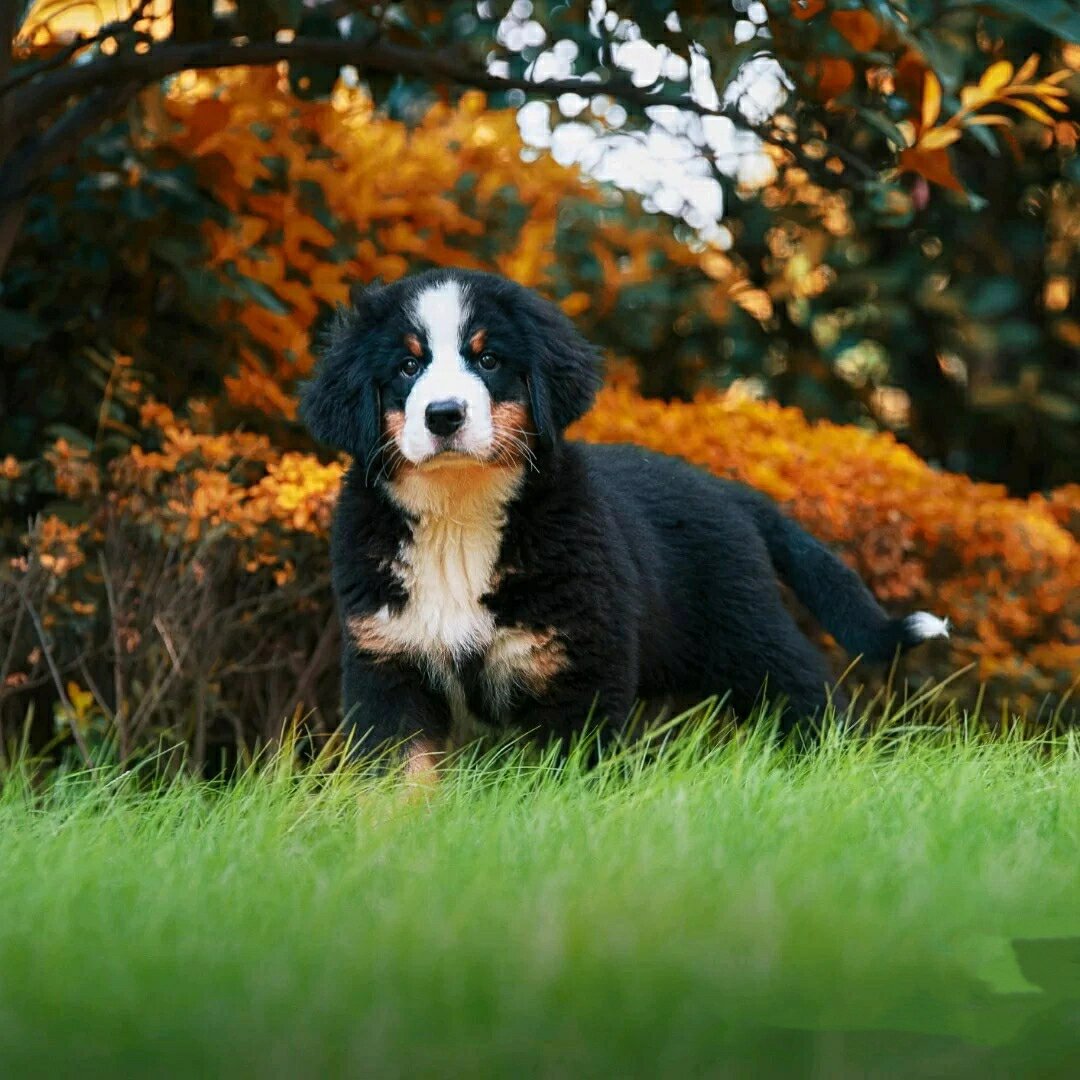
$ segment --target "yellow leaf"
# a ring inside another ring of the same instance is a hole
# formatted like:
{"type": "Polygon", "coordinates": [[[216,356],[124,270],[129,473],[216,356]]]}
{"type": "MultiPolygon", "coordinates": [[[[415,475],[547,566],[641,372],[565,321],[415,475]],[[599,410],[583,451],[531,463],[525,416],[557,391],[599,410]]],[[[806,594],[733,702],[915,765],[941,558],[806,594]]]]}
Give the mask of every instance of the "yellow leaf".
{"type": "Polygon", "coordinates": [[[84,690],[75,682],[69,681],[67,685],[67,691],[74,713],[74,717],[80,726],[84,725],[94,703],[93,695],[89,690],[84,690]]]}
{"type": "Polygon", "coordinates": [[[1044,82],[1025,88],[1025,92],[1029,92],[1041,97],[1068,98],[1069,92],[1064,88],[1044,82]]]}
{"type": "Polygon", "coordinates": [[[1040,100],[1046,108],[1059,113],[1066,113],[1070,110],[1065,103],[1053,97],[1045,97],[1040,94],[1040,100]]]}
{"type": "Polygon", "coordinates": [[[925,78],[922,108],[922,125],[924,130],[933,127],[940,115],[942,95],[941,85],[936,75],[931,71],[927,71],[925,78]]]}
{"type": "Polygon", "coordinates": [[[955,128],[939,127],[926,132],[919,141],[919,147],[925,151],[942,149],[955,143],[961,136],[961,131],[955,128]]]}
{"type": "Polygon", "coordinates": [[[774,310],[771,298],[764,290],[750,288],[745,282],[741,282],[730,290],[730,295],[734,302],[749,314],[760,321],[764,321],[772,317],[774,310]]]}
{"type": "Polygon", "coordinates": [[[1023,64],[1017,72],[1015,78],[1015,82],[1020,83],[1024,83],[1034,75],[1037,70],[1040,58],[1038,53],[1033,53],[1023,64]]]}
{"type": "Polygon", "coordinates": [[[963,86],[960,91],[960,97],[961,103],[965,110],[973,111],[994,100],[995,94],[986,92],[980,86],[963,86]]]}
{"type": "Polygon", "coordinates": [[[995,92],[1008,84],[1012,78],[1014,71],[1013,65],[1009,61],[1001,60],[991,65],[984,73],[979,82],[980,90],[995,92]]]}
{"type": "Polygon", "coordinates": [[[571,317],[575,317],[587,311],[591,305],[591,298],[588,293],[581,291],[575,291],[562,299],[560,305],[565,313],[571,317]]]}
{"type": "Polygon", "coordinates": [[[1012,126],[1013,121],[1009,117],[993,114],[973,117],[966,121],[966,126],[1012,126]]]}
{"type": "Polygon", "coordinates": [[[1060,83],[1066,81],[1076,73],[1070,69],[1062,69],[1044,78],[1044,82],[1055,85],[1060,83]]]}
{"type": "Polygon", "coordinates": [[[1048,126],[1053,125],[1054,121],[1052,116],[1040,107],[1030,102],[1018,98],[1012,99],[1007,103],[1041,123],[1048,126]]]}

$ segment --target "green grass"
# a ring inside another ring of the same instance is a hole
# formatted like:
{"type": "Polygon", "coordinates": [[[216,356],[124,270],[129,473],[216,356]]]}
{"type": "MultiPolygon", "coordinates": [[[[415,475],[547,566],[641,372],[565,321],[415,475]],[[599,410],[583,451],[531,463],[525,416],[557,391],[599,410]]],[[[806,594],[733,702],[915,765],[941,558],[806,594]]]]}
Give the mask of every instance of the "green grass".
{"type": "Polygon", "coordinates": [[[36,792],[10,777],[0,797],[0,1070],[4,1075],[381,1076],[724,1076],[1071,1075],[1080,1057],[1080,749],[1077,743],[919,736],[867,743],[837,741],[801,758],[771,749],[761,736],[720,744],[690,734],[647,763],[640,750],[591,771],[553,768],[510,756],[452,767],[430,797],[407,792],[398,782],[340,775],[320,779],[281,768],[247,776],[230,788],[177,781],[151,793],[128,775],[67,775],[36,792]]]}

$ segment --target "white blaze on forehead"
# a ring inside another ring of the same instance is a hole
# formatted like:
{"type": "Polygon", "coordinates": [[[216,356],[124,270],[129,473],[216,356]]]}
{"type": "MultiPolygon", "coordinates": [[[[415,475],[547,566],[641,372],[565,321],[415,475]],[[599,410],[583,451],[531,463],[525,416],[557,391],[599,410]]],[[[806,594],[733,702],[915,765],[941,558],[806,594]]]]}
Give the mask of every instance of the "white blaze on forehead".
{"type": "Polygon", "coordinates": [[[416,297],[411,313],[430,354],[430,361],[413,386],[406,401],[402,449],[406,457],[416,463],[433,455],[438,448],[426,425],[425,411],[430,403],[452,399],[465,403],[466,421],[455,437],[454,449],[483,456],[491,449],[493,434],[490,396],[481,378],[467,366],[462,356],[462,343],[469,317],[468,293],[458,281],[449,280],[425,289],[416,297]]]}
{"type": "Polygon", "coordinates": [[[468,315],[467,300],[459,283],[451,280],[424,290],[416,299],[413,310],[413,316],[421,329],[431,355],[430,373],[435,369],[461,370],[460,348],[468,315]]]}

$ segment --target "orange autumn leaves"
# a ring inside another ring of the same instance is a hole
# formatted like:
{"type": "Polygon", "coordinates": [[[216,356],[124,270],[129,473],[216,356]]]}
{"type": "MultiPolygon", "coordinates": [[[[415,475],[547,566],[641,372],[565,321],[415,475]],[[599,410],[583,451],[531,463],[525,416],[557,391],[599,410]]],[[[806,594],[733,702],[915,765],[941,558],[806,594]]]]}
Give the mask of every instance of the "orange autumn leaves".
{"type": "Polygon", "coordinates": [[[743,480],[771,495],[818,537],[838,547],[883,602],[905,608],[924,605],[952,619],[955,629],[949,663],[954,666],[975,662],[984,679],[1009,672],[1023,676],[1025,692],[1066,691],[1080,664],[1080,532],[1080,486],[1063,489],[1050,498],[1012,499],[997,485],[978,484],[962,476],[937,472],[890,436],[823,422],[812,424],[797,410],[708,392],[687,404],[644,400],[627,387],[610,387],[576,431],[582,438],[604,442],[633,441],[667,452],[676,452],[717,474],[743,480]]]}
{"type": "MultiPolygon", "coordinates": [[[[689,404],[644,399],[623,379],[602,391],[596,406],[572,434],[596,442],[630,441],[680,455],[718,475],[743,480],[770,494],[815,535],[835,546],[885,603],[901,610],[921,606],[949,616],[955,627],[950,648],[920,653],[911,666],[940,676],[971,663],[978,678],[1007,680],[1014,705],[1034,707],[1041,693],[1066,693],[1080,663],[1080,485],[1024,500],[1009,498],[1002,488],[935,471],[890,436],[827,423],[810,423],[798,410],[708,391],[689,404]]],[[[143,423],[159,432],[160,450],[134,448],[91,479],[85,457],[60,444],[48,460],[58,475],[105,492],[102,509],[190,546],[226,539],[235,546],[238,567],[248,573],[269,573],[279,586],[295,578],[298,564],[310,575],[325,562],[325,539],[345,462],[322,463],[314,454],[279,450],[263,437],[249,434],[200,432],[157,403],[143,408],[143,423]]],[[[76,528],[49,517],[37,533],[43,567],[62,577],[81,567],[95,538],[95,522],[76,528]]]]}
{"type": "MultiPolygon", "coordinates": [[[[240,346],[240,370],[224,377],[229,404],[277,418],[296,419],[291,387],[311,371],[311,331],[326,310],[346,300],[350,283],[397,279],[410,268],[439,264],[497,270],[529,286],[543,283],[552,269],[576,272],[574,264],[556,267],[560,214],[571,202],[598,210],[589,226],[588,245],[600,273],[566,292],[561,305],[571,317],[610,318],[626,286],[653,280],[659,267],[701,269],[709,279],[707,288],[685,293],[686,314],[701,310],[721,322],[734,304],[761,321],[772,316],[772,299],[763,288],[752,285],[737,255],[708,247],[701,252],[678,240],[667,221],[634,209],[630,215],[601,213],[610,193],[583,180],[578,170],[532,154],[522,142],[514,110],[490,110],[482,93],[466,93],[454,107],[436,103],[413,127],[377,114],[362,90],[339,87],[328,102],[295,99],[280,71],[236,70],[181,77],[168,91],[157,137],[196,165],[201,181],[231,210],[235,223],[230,229],[209,221],[205,228],[214,268],[258,282],[272,303],[236,303],[218,317],[242,324],[251,342],[240,346]]],[[[844,199],[801,184],[798,192],[785,182],[784,199],[811,197],[843,211],[844,199]]],[[[802,274],[809,282],[822,252],[802,274]]],[[[804,267],[805,259],[792,259],[791,270],[804,267]]]]}
{"type": "MultiPolygon", "coordinates": [[[[429,264],[496,269],[526,284],[539,283],[551,263],[560,201],[570,197],[600,199],[599,191],[583,186],[577,170],[563,167],[547,156],[525,163],[514,111],[488,111],[484,94],[467,92],[455,107],[436,103],[414,127],[376,115],[369,98],[360,90],[339,87],[328,102],[295,99],[280,71],[247,69],[181,77],[166,98],[162,138],[198,168],[201,179],[231,211],[237,224],[227,228],[209,222],[207,232],[214,266],[259,282],[279,304],[241,304],[234,313],[260,349],[242,351],[242,371],[226,380],[230,402],[274,415],[293,416],[294,403],[280,388],[311,371],[310,329],[322,312],[346,300],[351,281],[396,280],[411,266],[429,264]],[[515,231],[505,223],[512,214],[521,219],[515,231]]],[[[697,256],[671,239],[667,255],[693,265],[697,256]]],[[[569,301],[577,313],[602,298],[581,294],[569,301]]]]}
{"type": "MultiPolygon", "coordinates": [[[[806,68],[807,74],[814,85],[815,94],[819,100],[827,102],[840,97],[850,89],[855,82],[856,68],[850,60],[840,57],[824,57],[809,61],[806,68]]],[[[830,14],[830,23],[856,51],[863,52],[873,48],[880,36],[880,29],[875,19],[867,11],[847,11],[830,14]]],[[[797,10],[796,18],[805,20],[811,16],[797,10]]]]}
{"type": "Polygon", "coordinates": [[[1011,127],[1013,118],[1005,113],[991,113],[983,111],[994,106],[1016,110],[1047,126],[1053,126],[1055,121],[1051,113],[1068,113],[1067,92],[1060,84],[1074,73],[1064,69],[1040,79],[1036,75],[1040,58],[1033,54],[1017,71],[1009,61],[997,61],[986,70],[977,85],[961,88],[960,108],[942,120],[943,93],[940,81],[932,71],[925,72],[918,125],[909,128],[915,144],[901,151],[899,164],[900,172],[917,172],[940,186],[959,192],[964,190],[953,171],[947,148],[960,140],[965,130],[978,127],[1011,127]]]}
{"type": "Polygon", "coordinates": [[[964,188],[955,174],[949,148],[966,133],[977,127],[1009,128],[1015,125],[1016,112],[1054,130],[1061,116],[1068,113],[1067,91],[1061,84],[1075,74],[1075,64],[1039,78],[1040,56],[1032,55],[1017,69],[1006,59],[991,63],[976,84],[959,88],[959,107],[943,118],[944,98],[942,84],[923,54],[903,46],[894,33],[887,32],[866,9],[829,11],[825,0],[802,0],[791,8],[791,15],[799,24],[825,18],[844,46],[834,55],[815,56],[807,62],[808,91],[822,103],[838,102],[863,74],[872,85],[885,81],[910,105],[910,118],[895,125],[896,139],[903,138],[906,144],[898,146],[897,173],[914,173],[939,186],[963,194],[964,188]],[[885,74],[881,58],[871,60],[866,54],[875,49],[894,52],[891,74],[885,74]]]}
{"type": "Polygon", "coordinates": [[[288,538],[294,534],[327,535],[336,492],[345,468],[340,462],[322,464],[314,455],[276,449],[266,437],[242,432],[219,434],[197,432],[162,405],[150,401],[142,411],[143,424],[159,431],[161,450],[146,451],[137,446],[110,465],[108,475],[113,507],[138,524],[158,528],[188,544],[200,543],[215,535],[237,542],[240,563],[247,572],[269,567],[280,584],[292,576],[297,545],[288,538]]]}
{"type": "MultiPolygon", "coordinates": [[[[855,67],[849,60],[841,57],[825,57],[810,61],[807,66],[807,74],[815,85],[815,92],[820,100],[829,101],[842,96],[853,85],[856,75],[855,67]]],[[[870,13],[864,10],[830,12],[829,23],[857,52],[864,52],[873,48],[881,36],[879,24],[870,13]]],[[[794,5],[791,13],[795,19],[803,22],[811,20],[826,9],[825,0],[805,0],[801,5],[794,5]]]]}

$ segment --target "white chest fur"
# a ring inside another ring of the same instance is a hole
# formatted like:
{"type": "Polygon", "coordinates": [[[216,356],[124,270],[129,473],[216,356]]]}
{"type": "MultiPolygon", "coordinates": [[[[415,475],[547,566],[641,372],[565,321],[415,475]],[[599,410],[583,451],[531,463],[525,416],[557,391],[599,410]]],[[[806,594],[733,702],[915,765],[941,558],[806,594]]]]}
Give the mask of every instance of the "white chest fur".
{"type": "Polygon", "coordinates": [[[350,621],[350,629],[360,649],[378,655],[408,654],[445,684],[457,660],[469,654],[485,653],[496,638],[495,619],[481,598],[491,590],[506,521],[507,505],[522,483],[522,469],[481,466],[463,460],[428,470],[411,470],[395,480],[390,493],[410,517],[410,532],[390,569],[399,577],[408,600],[397,612],[384,607],[373,615],[350,621]]]}
{"type": "Polygon", "coordinates": [[[494,630],[494,617],[480,600],[490,589],[501,542],[502,522],[427,516],[416,521],[409,541],[403,545],[394,567],[408,596],[406,606],[392,615],[383,609],[381,634],[403,650],[419,657],[452,660],[471,652],[482,651],[490,644],[494,630]]]}
{"type": "Polygon", "coordinates": [[[457,673],[457,662],[469,655],[482,657],[481,680],[489,711],[503,716],[516,690],[540,691],[566,664],[565,648],[553,630],[536,631],[514,626],[499,626],[481,598],[492,591],[509,503],[522,481],[522,470],[464,466],[448,466],[443,474],[411,473],[395,482],[393,497],[410,514],[411,530],[391,568],[400,579],[408,600],[397,612],[384,607],[372,615],[353,618],[348,627],[359,649],[374,657],[404,655],[421,665],[446,696],[459,737],[475,729],[457,673]]]}

